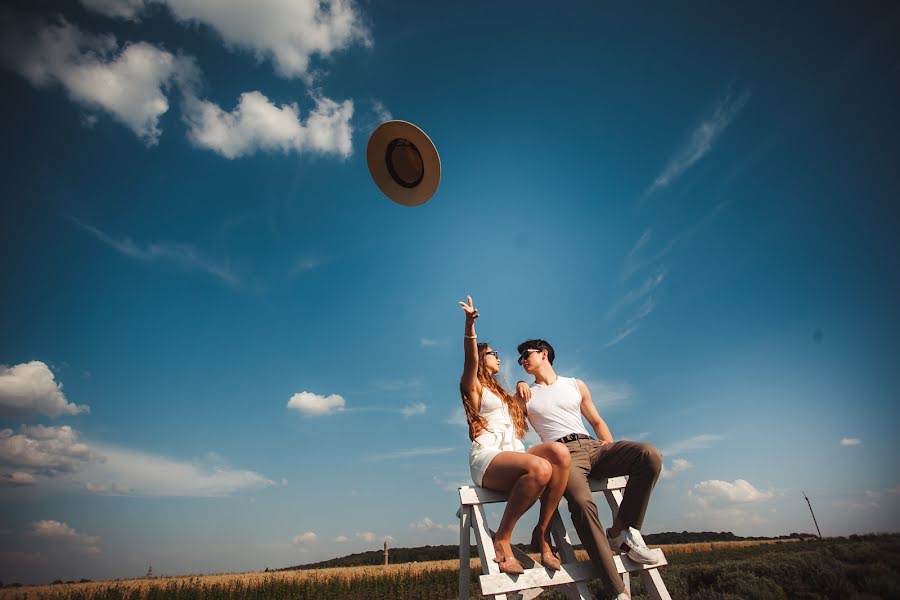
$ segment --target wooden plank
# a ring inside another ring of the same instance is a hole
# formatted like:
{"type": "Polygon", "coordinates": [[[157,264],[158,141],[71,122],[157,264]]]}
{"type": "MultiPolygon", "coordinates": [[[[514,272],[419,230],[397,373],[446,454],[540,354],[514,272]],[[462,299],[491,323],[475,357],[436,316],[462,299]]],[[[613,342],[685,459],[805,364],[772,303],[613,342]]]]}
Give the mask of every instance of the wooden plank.
{"type": "Polygon", "coordinates": [[[595,570],[590,562],[577,562],[564,565],[562,571],[549,571],[541,566],[531,569],[527,569],[523,575],[511,576],[504,573],[484,575],[480,577],[481,590],[484,595],[509,593],[536,587],[542,587],[553,586],[591,579],[595,576],[595,570]]]}
{"type": "MultiPolygon", "coordinates": [[[[560,554],[561,562],[565,565],[571,565],[578,564],[574,549],[558,510],[556,510],[551,520],[550,528],[552,537],[560,554]]],[[[567,597],[573,600],[591,600],[591,596],[585,581],[581,581],[571,585],[564,585],[563,590],[567,597]]],[[[596,569],[594,568],[592,572],[592,576],[596,577],[596,569]]],[[[583,564],[589,564],[593,568],[592,563],[588,562],[583,564]]]]}
{"type": "MultiPolygon", "coordinates": [[[[490,537],[486,523],[486,516],[484,507],[480,505],[471,507],[472,522],[483,573],[493,575],[502,575],[507,578],[508,576],[501,573],[498,564],[493,560],[496,556],[493,546],[493,541],[490,537]]],[[[494,600],[507,600],[505,595],[499,593],[494,600]]],[[[482,595],[489,596],[482,587],[482,595]]]]}
{"type": "Polygon", "coordinates": [[[470,569],[471,517],[472,507],[462,507],[457,513],[460,521],[459,525],[460,529],[460,542],[459,559],[460,563],[459,574],[459,600],[468,600],[470,591],[470,569]]]}
{"type": "Polygon", "coordinates": [[[643,585],[652,600],[671,600],[671,597],[666,587],[658,570],[654,568],[643,571],[639,574],[643,585]]]}
{"type": "MultiPolygon", "coordinates": [[[[506,501],[509,495],[505,492],[500,492],[476,486],[463,486],[459,488],[459,492],[462,505],[473,505],[493,503],[506,501]]],[[[625,477],[616,477],[605,479],[588,479],[592,492],[601,492],[609,490],[614,490],[623,489],[628,481],[625,477]]]]}

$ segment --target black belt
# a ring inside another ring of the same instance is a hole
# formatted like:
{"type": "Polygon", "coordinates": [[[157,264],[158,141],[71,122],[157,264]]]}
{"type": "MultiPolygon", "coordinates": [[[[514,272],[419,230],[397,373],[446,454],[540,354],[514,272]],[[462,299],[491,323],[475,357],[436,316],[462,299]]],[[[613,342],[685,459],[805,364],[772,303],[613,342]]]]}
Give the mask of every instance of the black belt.
{"type": "Polygon", "coordinates": [[[556,442],[565,443],[563,444],[580,439],[593,439],[589,436],[584,434],[573,433],[568,435],[561,437],[555,440],[556,442]]]}

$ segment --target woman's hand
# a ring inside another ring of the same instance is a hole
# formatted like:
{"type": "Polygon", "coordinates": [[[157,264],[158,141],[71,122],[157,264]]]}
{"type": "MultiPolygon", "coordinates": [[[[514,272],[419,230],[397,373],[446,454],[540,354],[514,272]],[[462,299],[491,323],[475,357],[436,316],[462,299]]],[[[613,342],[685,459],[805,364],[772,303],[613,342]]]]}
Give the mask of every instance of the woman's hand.
{"type": "Polygon", "coordinates": [[[459,304],[466,314],[466,318],[474,320],[478,318],[479,316],[477,309],[474,307],[473,302],[471,296],[467,296],[468,302],[459,301],[459,304]]]}
{"type": "Polygon", "coordinates": [[[516,394],[526,402],[530,400],[531,396],[531,392],[530,388],[527,383],[523,381],[519,381],[516,386],[516,394]]]}

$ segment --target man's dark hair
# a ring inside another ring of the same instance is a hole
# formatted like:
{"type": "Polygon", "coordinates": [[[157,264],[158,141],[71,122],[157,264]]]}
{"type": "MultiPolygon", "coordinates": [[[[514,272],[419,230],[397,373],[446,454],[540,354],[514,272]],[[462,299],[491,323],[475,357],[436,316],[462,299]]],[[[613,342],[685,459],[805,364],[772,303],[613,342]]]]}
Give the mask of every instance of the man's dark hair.
{"type": "Polygon", "coordinates": [[[555,356],[554,348],[546,341],[542,339],[531,339],[525,341],[518,345],[517,350],[520,354],[527,349],[546,350],[549,362],[552,366],[555,356]]]}

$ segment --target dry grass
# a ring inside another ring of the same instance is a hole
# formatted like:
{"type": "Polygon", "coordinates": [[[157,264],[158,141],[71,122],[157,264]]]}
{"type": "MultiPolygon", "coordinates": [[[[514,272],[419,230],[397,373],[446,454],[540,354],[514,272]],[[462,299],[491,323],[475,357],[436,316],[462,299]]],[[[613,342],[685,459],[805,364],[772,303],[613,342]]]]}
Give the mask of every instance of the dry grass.
{"type": "MultiPolygon", "coordinates": [[[[137,588],[145,592],[151,586],[164,587],[173,582],[180,584],[192,582],[208,585],[236,583],[253,584],[268,581],[303,580],[326,581],[337,578],[347,580],[361,579],[377,575],[395,575],[418,574],[434,571],[458,570],[459,561],[455,559],[379,566],[348,567],[290,571],[232,573],[118,580],[0,589],[0,600],[12,600],[26,598],[33,600],[50,597],[59,597],[79,592],[89,599],[98,591],[114,585],[127,595],[137,588]]],[[[782,540],[740,541],[693,543],[656,546],[662,548],[666,554],[675,554],[713,551],[717,550],[798,541],[794,539],[782,540]]],[[[480,560],[474,557],[469,563],[473,570],[480,571],[480,560]]],[[[588,560],[587,553],[580,549],[576,554],[579,560],[588,560]]]]}

